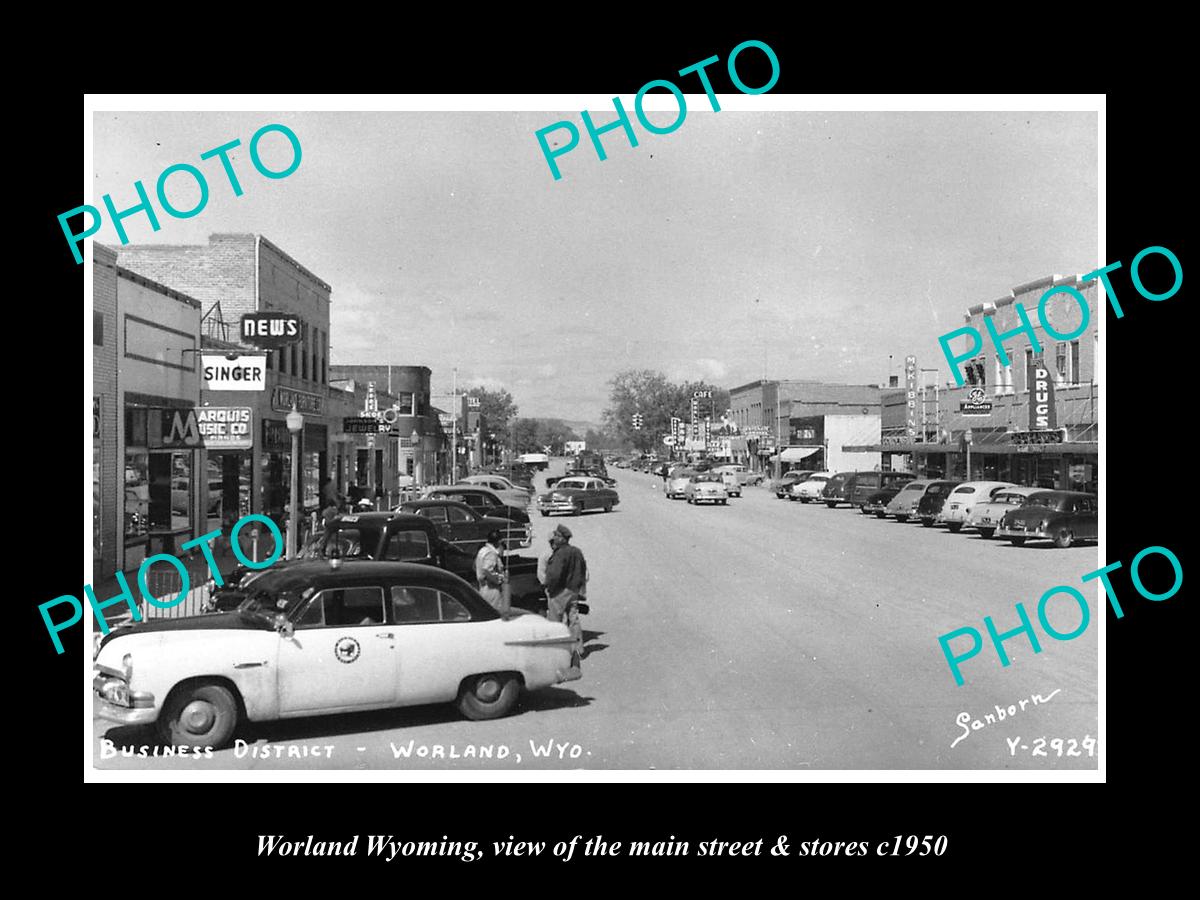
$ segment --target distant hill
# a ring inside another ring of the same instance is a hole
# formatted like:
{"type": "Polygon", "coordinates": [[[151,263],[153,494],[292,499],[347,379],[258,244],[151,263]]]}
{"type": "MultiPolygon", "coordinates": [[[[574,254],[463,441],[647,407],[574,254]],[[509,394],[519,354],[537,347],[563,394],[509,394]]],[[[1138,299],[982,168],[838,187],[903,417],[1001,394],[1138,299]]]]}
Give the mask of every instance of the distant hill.
{"type": "Polygon", "coordinates": [[[569,427],[582,439],[585,435],[587,430],[591,429],[600,432],[602,426],[598,423],[579,420],[567,420],[563,419],[564,423],[569,427]]]}

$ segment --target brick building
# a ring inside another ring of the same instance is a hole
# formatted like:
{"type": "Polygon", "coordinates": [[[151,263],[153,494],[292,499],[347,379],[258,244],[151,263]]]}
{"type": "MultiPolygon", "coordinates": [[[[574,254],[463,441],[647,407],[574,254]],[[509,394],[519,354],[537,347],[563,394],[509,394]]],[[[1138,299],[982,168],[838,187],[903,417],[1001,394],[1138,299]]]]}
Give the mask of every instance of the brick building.
{"type": "MultiPolygon", "coordinates": [[[[823,445],[825,432],[837,441],[842,434],[877,435],[881,391],[877,385],[856,385],[829,383],[812,380],[759,380],[730,389],[730,419],[746,436],[746,441],[733,444],[735,459],[761,471],[769,465],[778,448],[804,450],[823,445]],[[826,421],[826,417],[837,417],[836,421],[826,421]]],[[[879,463],[877,451],[872,457],[870,451],[857,451],[853,463],[870,467],[879,463]]],[[[827,455],[823,449],[820,455],[807,454],[813,464],[825,464],[827,455]]],[[[793,452],[796,461],[804,458],[793,452]]]]}
{"type": "Polygon", "coordinates": [[[390,469],[420,485],[436,483],[448,469],[446,455],[448,439],[443,430],[438,412],[431,402],[431,370],[425,366],[370,365],[337,365],[330,367],[330,382],[343,390],[362,392],[372,383],[379,398],[379,409],[391,408],[395,410],[391,431],[375,441],[374,460],[368,460],[368,450],[363,441],[356,441],[354,469],[360,484],[383,484],[385,490],[394,490],[398,485],[385,474],[390,469]]]}

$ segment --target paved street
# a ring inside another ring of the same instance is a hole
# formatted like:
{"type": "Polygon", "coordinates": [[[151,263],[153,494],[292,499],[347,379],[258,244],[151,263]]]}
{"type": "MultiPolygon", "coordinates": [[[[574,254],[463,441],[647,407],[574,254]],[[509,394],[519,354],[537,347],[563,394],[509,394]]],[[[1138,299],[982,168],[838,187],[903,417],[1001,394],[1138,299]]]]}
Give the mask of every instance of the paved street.
{"type": "MultiPolygon", "coordinates": [[[[1028,548],[863,516],[854,510],[780,501],[764,488],[750,488],[727,506],[697,507],[663,498],[658,477],[613,468],[622,502],[613,513],[566,518],[591,568],[588,654],[583,680],[525,697],[515,716],[493,722],[469,722],[448,706],[305,719],[245,727],[238,735],[269,758],[231,749],[200,759],[100,758],[100,739],[106,736],[118,746],[154,744],[148,733],[95,720],[97,765],[106,768],[402,768],[553,767],[695,769],[1095,768],[1096,758],[1059,756],[1048,741],[1097,737],[1097,612],[1093,590],[1085,590],[1094,614],[1085,634],[1072,642],[1056,642],[1037,629],[1044,650],[1035,656],[1024,636],[1006,642],[1012,665],[1003,669],[990,645],[964,666],[965,686],[956,687],[936,637],[962,625],[984,630],[982,618],[992,614],[1001,632],[1019,624],[1013,604],[1021,599],[1036,623],[1036,601],[1051,585],[1072,584],[1099,565],[1096,547],[1028,548]],[[1018,711],[967,735],[955,719],[964,711],[980,721],[997,706],[1018,711]],[[1045,738],[1048,756],[1032,755],[1038,738],[1045,738]],[[319,748],[322,756],[300,756],[304,748],[319,748]],[[412,758],[395,758],[411,744],[412,758]],[[485,747],[494,758],[477,759],[485,747]]],[[[1051,620],[1062,632],[1074,629],[1079,615],[1067,598],[1051,604],[1051,620]]],[[[535,552],[543,551],[553,520],[534,515],[535,552]]]]}

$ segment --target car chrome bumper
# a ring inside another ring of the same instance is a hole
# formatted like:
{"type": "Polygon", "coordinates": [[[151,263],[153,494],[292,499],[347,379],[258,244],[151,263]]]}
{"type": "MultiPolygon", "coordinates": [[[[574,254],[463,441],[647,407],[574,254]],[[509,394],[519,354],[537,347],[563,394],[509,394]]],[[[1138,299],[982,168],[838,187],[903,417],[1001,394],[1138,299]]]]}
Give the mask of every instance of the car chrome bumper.
{"type": "Polygon", "coordinates": [[[1041,529],[1036,529],[1030,530],[999,527],[996,531],[996,536],[1001,538],[1018,537],[1033,539],[1050,539],[1051,536],[1041,529]]]}
{"type": "Polygon", "coordinates": [[[556,501],[558,502],[538,503],[538,509],[542,512],[569,512],[574,510],[574,504],[569,501],[556,501]]]}
{"type": "Polygon", "coordinates": [[[93,709],[94,716],[105,720],[124,725],[149,725],[157,721],[158,711],[152,707],[143,707],[133,708],[118,706],[107,701],[97,695],[93,695],[94,704],[93,709]]]}

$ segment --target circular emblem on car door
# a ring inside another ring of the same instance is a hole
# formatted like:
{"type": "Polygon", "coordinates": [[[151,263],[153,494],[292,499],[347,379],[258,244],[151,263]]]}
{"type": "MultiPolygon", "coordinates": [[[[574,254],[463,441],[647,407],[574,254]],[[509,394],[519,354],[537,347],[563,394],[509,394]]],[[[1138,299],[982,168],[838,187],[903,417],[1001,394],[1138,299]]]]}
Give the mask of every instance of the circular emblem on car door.
{"type": "Polygon", "coordinates": [[[339,662],[348,664],[356,661],[360,654],[361,650],[359,642],[353,637],[342,637],[336,641],[334,650],[335,656],[339,662]]]}

